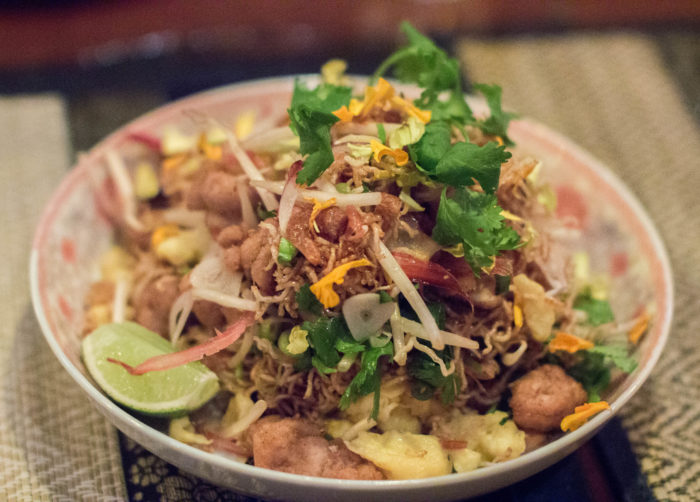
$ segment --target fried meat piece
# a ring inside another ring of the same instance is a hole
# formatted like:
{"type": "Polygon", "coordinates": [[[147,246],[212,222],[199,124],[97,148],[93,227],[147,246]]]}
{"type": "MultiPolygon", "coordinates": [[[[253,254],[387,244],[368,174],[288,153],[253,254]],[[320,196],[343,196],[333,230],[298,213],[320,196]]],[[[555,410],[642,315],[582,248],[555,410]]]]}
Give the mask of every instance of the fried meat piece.
{"type": "Polygon", "coordinates": [[[550,364],[546,364],[528,373],[511,385],[512,393],[510,403],[513,413],[513,419],[520,428],[538,432],[548,432],[558,429],[563,418],[574,411],[575,407],[585,403],[587,399],[587,393],[581,384],[566,374],[560,366],[550,364]]]}
{"type": "Polygon", "coordinates": [[[260,420],[250,428],[249,433],[253,448],[254,465],[261,467],[295,474],[342,479],[383,479],[383,475],[375,466],[349,450],[340,440],[328,441],[322,436],[321,429],[310,421],[298,418],[283,418],[271,416],[260,420]]]}

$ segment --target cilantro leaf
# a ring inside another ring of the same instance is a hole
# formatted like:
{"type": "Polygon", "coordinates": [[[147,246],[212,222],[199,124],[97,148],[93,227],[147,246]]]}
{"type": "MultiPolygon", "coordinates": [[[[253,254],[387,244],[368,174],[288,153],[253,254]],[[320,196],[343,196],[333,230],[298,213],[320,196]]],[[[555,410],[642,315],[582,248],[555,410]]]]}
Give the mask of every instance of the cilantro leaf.
{"type": "Polygon", "coordinates": [[[310,185],[330,166],[334,159],[331,147],[330,127],[340,119],[331,113],[314,109],[305,104],[301,104],[288,110],[289,117],[293,128],[300,138],[300,151],[302,155],[309,155],[304,161],[304,166],[297,175],[296,183],[310,185]]]}
{"type": "Polygon", "coordinates": [[[447,195],[447,190],[443,188],[435,227],[432,236],[433,240],[444,246],[452,246],[463,243],[465,260],[469,263],[475,275],[479,276],[479,269],[490,266],[493,262],[494,257],[501,251],[517,248],[520,244],[520,237],[513,229],[506,225],[495,196],[466,189],[456,189],[451,199],[447,195]]]}
{"type": "Polygon", "coordinates": [[[413,82],[425,89],[424,95],[436,96],[440,91],[459,88],[460,84],[459,66],[457,60],[449,57],[445,51],[436,46],[432,40],[422,34],[409,23],[405,21],[401,24],[401,28],[408,40],[408,45],[398,50],[391,55],[378,67],[373,76],[373,81],[381,76],[392,66],[396,77],[403,82],[413,82]]]}
{"type": "Polygon", "coordinates": [[[591,402],[596,402],[601,400],[601,394],[610,383],[610,369],[605,363],[602,355],[585,351],[583,354],[583,360],[568,370],[569,375],[579,382],[588,393],[588,400],[591,402]]]}
{"type": "Polygon", "coordinates": [[[573,305],[574,308],[586,312],[587,316],[587,320],[591,325],[596,326],[614,321],[614,315],[609,302],[603,300],[599,300],[591,296],[590,292],[586,292],[577,296],[573,305]]]}
{"type": "Polygon", "coordinates": [[[510,120],[516,117],[516,114],[503,111],[501,105],[501,97],[502,91],[501,87],[497,85],[479,84],[474,84],[473,88],[483,94],[490,109],[490,116],[483,120],[478,121],[478,125],[485,134],[500,136],[507,146],[511,146],[514,144],[507,134],[508,127],[510,120]]]}
{"type": "Polygon", "coordinates": [[[314,352],[312,363],[317,368],[322,367],[335,368],[340,360],[341,356],[336,349],[336,340],[342,336],[343,330],[347,330],[343,319],[338,317],[332,318],[320,318],[312,322],[307,321],[302,324],[302,329],[308,331],[308,339],[314,352]],[[318,364],[322,362],[322,366],[318,364]]]}
{"type": "Polygon", "coordinates": [[[323,112],[330,113],[348,104],[352,95],[352,87],[340,86],[323,83],[312,89],[307,88],[305,84],[297,79],[294,84],[294,90],[291,101],[290,108],[296,108],[302,105],[314,110],[323,112]]]}
{"type": "Polygon", "coordinates": [[[409,153],[419,169],[437,181],[457,187],[472,185],[475,178],[487,193],[494,193],[498,185],[501,164],[507,161],[511,156],[504,146],[500,146],[492,141],[482,146],[470,143],[462,142],[451,144],[451,133],[449,125],[445,122],[431,122],[425,127],[425,132],[419,141],[409,146],[409,153]]]}
{"type": "Polygon", "coordinates": [[[377,124],[377,129],[378,137],[381,143],[384,144],[386,143],[386,131],[383,123],[379,122],[377,124]]]}
{"type": "Polygon", "coordinates": [[[426,125],[424,134],[419,141],[408,146],[410,156],[422,171],[428,173],[434,173],[440,160],[449,150],[451,146],[451,137],[450,129],[447,123],[443,122],[431,122],[426,125]]]}
{"type": "Polygon", "coordinates": [[[362,353],[360,369],[348,386],[340,399],[339,408],[343,410],[347,409],[351,403],[355,401],[360,397],[374,393],[374,405],[371,417],[376,419],[379,411],[379,398],[381,379],[381,371],[379,365],[379,359],[383,356],[392,356],[394,350],[393,343],[388,343],[382,347],[372,347],[362,353]]]}
{"type": "Polygon", "coordinates": [[[587,392],[589,401],[593,402],[600,401],[602,392],[608,387],[611,377],[610,366],[614,365],[626,373],[631,373],[637,367],[637,362],[628,355],[627,348],[621,345],[598,345],[581,352],[581,361],[569,369],[568,373],[575,379],[580,382],[587,392]]]}
{"type": "Polygon", "coordinates": [[[440,100],[437,96],[429,100],[420,101],[416,104],[431,111],[431,121],[447,121],[459,124],[469,124],[474,122],[474,118],[473,113],[466,101],[460,89],[460,90],[451,92],[446,100],[440,100]]]}
{"type": "Polygon", "coordinates": [[[323,83],[311,90],[302,82],[296,79],[290,107],[288,111],[290,119],[290,128],[300,137],[300,150],[302,154],[309,154],[302,169],[297,175],[297,183],[310,185],[334,161],[330,143],[330,128],[338,119],[332,112],[349,103],[352,92],[351,87],[339,86],[323,83]]]}
{"type": "Polygon", "coordinates": [[[510,153],[505,151],[505,147],[492,142],[479,146],[472,143],[459,142],[454,144],[446,154],[441,158],[436,167],[434,177],[437,181],[454,186],[468,186],[473,184],[472,178],[477,180],[486,193],[493,194],[498,186],[500,174],[500,166],[511,157],[510,153]]]}
{"type": "Polygon", "coordinates": [[[267,219],[268,218],[275,217],[277,216],[277,212],[276,210],[272,210],[270,211],[266,210],[262,203],[259,203],[256,209],[256,213],[258,217],[258,219],[263,220],[267,219]]]}
{"type": "MultiPolygon", "coordinates": [[[[426,302],[426,305],[432,316],[434,318],[439,329],[445,329],[446,313],[444,304],[436,302],[426,302]]],[[[420,323],[420,319],[402,293],[399,297],[399,307],[401,316],[420,323]]]]}
{"type": "MultiPolygon", "coordinates": [[[[441,399],[444,404],[449,404],[453,402],[460,388],[460,382],[454,373],[448,376],[444,376],[438,364],[433,361],[430,357],[422,352],[416,351],[411,351],[407,364],[407,372],[414,380],[412,383],[412,395],[417,399],[422,400],[426,400],[432,397],[436,390],[440,392],[441,399]]],[[[452,359],[452,353],[450,348],[434,352],[448,364],[452,359]]]]}
{"type": "Polygon", "coordinates": [[[586,351],[589,353],[598,354],[603,356],[622,371],[626,373],[631,373],[636,369],[637,363],[635,359],[629,356],[627,347],[623,345],[596,345],[586,351]]]}
{"type": "Polygon", "coordinates": [[[380,300],[380,304],[389,303],[394,301],[394,299],[390,294],[383,290],[382,290],[380,291],[379,292],[380,300]]]}
{"type": "Polygon", "coordinates": [[[309,284],[303,284],[295,296],[299,310],[303,312],[307,312],[315,315],[320,316],[324,307],[312,292],[311,292],[309,284]]]}
{"type": "Polygon", "coordinates": [[[337,368],[328,366],[318,356],[314,355],[311,359],[311,365],[317,369],[321,373],[326,374],[337,373],[337,368]]]}
{"type": "Polygon", "coordinates": [[[362,352],[367,349],[367,345],[365,343],[356,341],[349,332],[349,331],[344,323],[344,329],[337,332],[338,339],[337,337],[335,344],[335,348],[341,353],[346,354],[350,354],[362,352]]]}

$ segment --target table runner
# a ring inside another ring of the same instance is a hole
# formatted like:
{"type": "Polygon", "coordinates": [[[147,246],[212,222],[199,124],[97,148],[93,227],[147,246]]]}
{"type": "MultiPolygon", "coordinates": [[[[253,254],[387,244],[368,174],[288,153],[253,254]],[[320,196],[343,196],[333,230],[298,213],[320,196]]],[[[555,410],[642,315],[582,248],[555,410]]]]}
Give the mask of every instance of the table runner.
{"type": "MultiPolygon", "coordinates": [[[[697,285],[700,278],[699,218],[695,192],[700,186],[697,164],[700,153],[700,135],[655,45],[649,38],[632,34],[590,34],[461,41],[456,48],[471,80],[501,83],[506,104],[563,132],[607,163],[629,185],[649,211],[667,243],[675,271],[677,308],[671,341],[652,377],[623,411],[624,424],[655,496],[663,500],[686,500],[699,491],[700,425],[690,419],[698,414],[700,357],[691,337],[700,330],[697,285]]],[[[0,308],[4,321],[0,336],[0,499],[21,500],[154,500],[247,500],[178,471],[120,435],[123,459],[114,429],[93,409],[80,390],[58,364],[42,338],[30,307],[26,272],[30,238],[40,209],[67,167],[70,155],[63,102],[58,96],[0,98],[0,227],[10,237],[6,256],[6,270],[0,277],[0,308]]],[[[543,486],[546,475],[499,494],[502,500],[547,500],[543,486]]],[[[575,473],[585,451],[546,472],[563,477],[575,473]]],[[[614,424],[596,438],[598,445],[610,443],[622,433],[614,424]]]]}

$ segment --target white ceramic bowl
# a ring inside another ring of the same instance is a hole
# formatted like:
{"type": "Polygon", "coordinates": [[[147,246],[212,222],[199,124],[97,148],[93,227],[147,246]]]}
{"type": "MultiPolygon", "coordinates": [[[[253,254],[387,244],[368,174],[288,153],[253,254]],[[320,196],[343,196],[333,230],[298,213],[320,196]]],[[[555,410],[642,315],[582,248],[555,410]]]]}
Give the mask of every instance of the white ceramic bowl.
{"type": "MultiPolygon", "coordinates": [[[[612,276],[613,307],[619,319],[629,318],[642,306],[653,312],[653,320],[638,349],[639,366],[633,374],[616,380],[607,396],[612,411],[601,413],[577,430],[519,458],[466,473],[408,481],[350,481],[293,475],[246,465],[217,454],[208,453],[176,441],[110,401],[87,375],[79,356],[83,298],[91,281],[97,277],[96,262],[112,240],[112,227],[98,212],[91,187],[105,177],[104,151],[115,148],[126,152],[135,145],[127,137],[136,131],[158,135],[167,123],[194,130],[197,117],[210,116],[230,125],[241,113],[255,111],[259,130],[272,125],[284,117],[292,91],[293,77],[284,77],[227,86],[177,101],[139,118],[106,138],[83,157],[61,184],[43,213],[32,247],[30,278],[34,307],[46,339],[57,358],[102,414],[124,433],[155,454],[185,470],[224,487],[265,498],[292,500],[370,500],[395,501],[461,499],[500,488],[540,471],[570,453],[602,427],[639,389],[658,359],[668,335],[673,307],[673,292],[670,267],[666,252],[656,230],[635,197],[609,169],[569,140],[542,125],[526,119],[513,122],[509,133],[521,150],[543,161],[542,177],[552,182],[560,197],[560,213],[568,215],[583,232],[579,244],[591,254],[594,270],[612,276]]],[[[476,110],[483,110],[483,103],[475,100],[471,103],[476,110]]]]}

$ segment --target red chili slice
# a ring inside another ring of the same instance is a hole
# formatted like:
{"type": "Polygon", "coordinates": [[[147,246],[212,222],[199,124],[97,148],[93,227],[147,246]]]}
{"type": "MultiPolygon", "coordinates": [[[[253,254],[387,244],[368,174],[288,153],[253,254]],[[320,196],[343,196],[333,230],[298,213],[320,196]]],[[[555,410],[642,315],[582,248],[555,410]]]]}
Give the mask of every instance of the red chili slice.
{"type": "Polygon", "coordinates": [[[132,375],[141,375],[153,371],[161,371],[177,367],[192,362],[200,360],[205,356],[212,355],[226,348],[236,341],[254,321],[254,315],[251,313],[246,315],[238,321],[226,329],[223,333],[216,330],[217,335],[209,340],[201,344],[182,351],[154,356],[146,360],[137,366],[133,367],[121,361],[111,358],[106,359],[110,362],[121,365],[132,375]]]}
{"type": "Polygon", "coordinates": [[[434,262],[417,259],[409,254],[398,252],[392,252],[394,257],[407,276],[413,281],[434,286],[440,287],[449,291],[456,295],[466,298],[465,294],[462,290],[455,276],[442,266],[434,262]]]}

